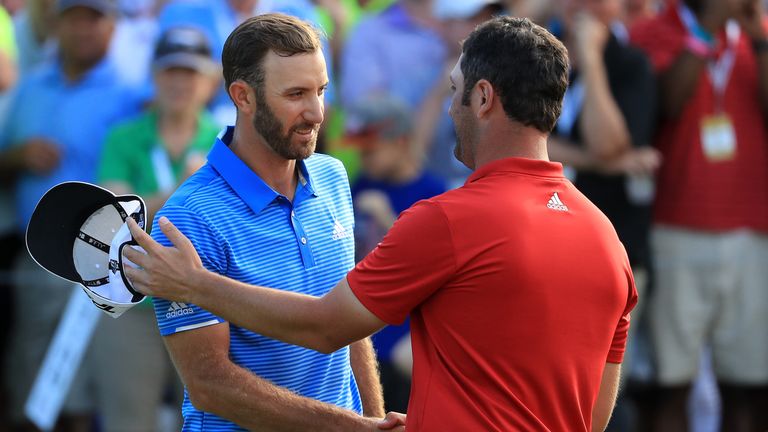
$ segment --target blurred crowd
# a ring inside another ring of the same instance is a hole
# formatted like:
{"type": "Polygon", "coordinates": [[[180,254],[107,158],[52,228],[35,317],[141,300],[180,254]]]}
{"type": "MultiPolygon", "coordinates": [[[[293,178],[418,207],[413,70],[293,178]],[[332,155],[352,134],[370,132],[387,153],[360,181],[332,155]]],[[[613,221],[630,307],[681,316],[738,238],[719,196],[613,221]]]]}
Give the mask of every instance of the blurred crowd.
{"type": "MultiPolygon", "coordinates": [[[[185,178],[205,163],[205,155],[222,127],[234,123],[235,111],[221,80],[220,54],[228,34],[243,20],[258,13],[281,12],[294,15],[321,27],[331,83],[325,97],[325,121],[317,150],[342,159],[348,171],[356,212],[356,252],[359,259],[375,247],[402,210],[421,200],[462,185],[470,171],[453,158],[454,128],[447,113],[451,90],[447,73],[459,57],[461,42],[476,25],[499,13],[529,17],[559,37],[569,49],[572,72],[562,114],[549,142],[550,158],[566,165],[574,183],[612,222],[626,247],[641,300],[635,311],[619,404],[609,429],[617,431],[764,431],[768,426],[768,76],[767,2],[758,0],[2,0],[0,11],[0,295],[0,431],[36,430],[24,417],[23,406],[73,286],[41,270],[26,253],[22,237],[37,200],[52,186],[67,179],[97,183],[118,194],[135,193],[143,197],[152,216],[185,178]]],[[[182,387],[164,348],[151,305],[145,303],[116,320],[101,319],[66,399],[57,431],[144,431],[177,429],[182,387]]],[[[388,410],[406,412],[411,372],[410,339],[407,322],[374,335],[388,410]]]]}

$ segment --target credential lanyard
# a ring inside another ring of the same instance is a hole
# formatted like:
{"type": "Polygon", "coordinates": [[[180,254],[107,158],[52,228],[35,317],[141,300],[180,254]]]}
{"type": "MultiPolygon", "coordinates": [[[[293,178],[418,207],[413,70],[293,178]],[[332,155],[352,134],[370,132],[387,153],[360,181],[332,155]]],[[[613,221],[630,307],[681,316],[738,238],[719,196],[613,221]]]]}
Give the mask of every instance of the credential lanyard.
{"type": "Polygon", "coordinates": [[[173,190],[176,184],[169,156],[167,152],[159,142],[153,149],[151,153],[151,158],[158,187],[158,192],[169,192],[173,190]]]}
{"type": "MultiPolygon", "coordinates": [[[[710,60],[708,63],[708,70],[712,84],[715,98],[716,107],[718,112],[722,111],[725,92],[732,73],[735,62],[737,48],[741,33],[738,23],[735,20],[729,19],[726,25],[727,47],[718,60],[710,60]]],[[[684,25],[692,35],[695,28],[699,26],[696,18],[692,11],[682,2],[678,6],[678,12],[684,25]]]]}

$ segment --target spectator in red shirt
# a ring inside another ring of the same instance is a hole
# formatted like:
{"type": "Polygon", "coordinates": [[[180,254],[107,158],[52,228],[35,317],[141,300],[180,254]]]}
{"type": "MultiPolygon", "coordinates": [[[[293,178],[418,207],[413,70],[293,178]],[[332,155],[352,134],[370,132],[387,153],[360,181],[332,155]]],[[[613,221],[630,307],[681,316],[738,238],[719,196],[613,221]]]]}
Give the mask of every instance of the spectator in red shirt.
{"type": "Polygon", "coordinates": [[[686,404],[692,380],[696,377],[702,347],[711,346],[714,370],[721,392],[723,412],[722,431],[764,431],[768,426],[768,286],[768,160],[768,40],[762,0],[687,0],[671,3],[666,11],[650,22],[638,24],[632,31],[632,40],[648,53],[659,79],[662,119],[655,144],[664,158],[658,175],[652,243],[658,288],[649,306],[659,382],[666,388],[657,431],[685,431],[686,404]]]}
{"type": "MultiPolygon", "coordinates": [[[[450,113],[454,120],[458,139],[455,156],[474,172],[463,187],[418,203],[404,212],[381,243],[325,297],[318,298],[246,285],[204,271],[192,247],[166,219],[159,224],[177,248],[161,248],[134,224],[132,232],[149,256],[132,249],[124,254],[143,268],[128,273],[139,290],[166,298],[192,301],[264,335],[328,353],[410,315],[414,357],[413,384],[407,419],[407,430],[526,431],[603,431],[613,407],[631,311],[637,297],[627,256],[607,218],[562,176],[562,165],[547,161],[547,138],[557,119],[568,80],[568,62],[565,47],[544,29],[522,18],[498,17],[479,26],[463,44],[463,53],[451,74],[453,93],[450,113]]],[[[379,428],[403,428],[406,416],[391,413],[379,428]]]]}

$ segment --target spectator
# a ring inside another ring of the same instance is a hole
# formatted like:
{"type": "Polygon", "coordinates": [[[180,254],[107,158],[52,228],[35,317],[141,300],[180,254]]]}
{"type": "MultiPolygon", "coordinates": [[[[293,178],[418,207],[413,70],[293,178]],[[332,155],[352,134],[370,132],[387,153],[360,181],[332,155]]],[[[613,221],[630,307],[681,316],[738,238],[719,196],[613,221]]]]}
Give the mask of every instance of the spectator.
{"type": "Polygon", "coordinates": [[[14,17],[16,38],[19,49],[18,68],[22,76],[27,74],[41,64],[54,60],[56,53],[56,38],[54,34],[54,24],[56,17],[55,6],[56,0],[26,0],[26,6],[14,17]]]}
{"type": "MultiPolygon", "coordinates": [[[[444,192],[446,188],[442,180],[423,170],[420,159],[415,156],[412,149],[413,123],[410,112],[406,106],[395,99],[387,97],[372,97],[361,101],[347,112],[347,128],[352,139],[361,148],[362,174],[352,185],[352,196],[355,208],[355,221],[356,259],[360,260],[373,250],[394,222],[397,216],[419,200],[431,198],[444,192]]],[[[410,390],[410,372],[399,367],[394,357],[394,348],[400,344],[409,344],[408,320],[404,324],[386,327],[372,337],[379,363],[386,409],[402,412],[406,411],[410,390]]]]}
{"type": "Polygon", "coordinates": [[[764,283],[768,276],[768,85],[768,42],[762,1],[684,0],[670,4],[665,12],[649,22],[639,23],[633,30],[633,40],[648,53],[660,81],[662,121],[656,144],[664,159],[659,172],[652,241],[657,277],[656,291],[649,307],[659,380],[664,389],[656,432],[686,430],[686,404],[704,346],[710,346],[722,401],[722,430],[739,432],[768,429],[768,310],[768,291],[764,283]]]}
{"type": "Polygon", "coordinates": [[[16,82],[17,74],[16,60],[17,56],[17,52],[13,26],[11,18],[7,11],[0,5],[0,94],[4,93],[16,82]]]}
{"type": "MultiPolygon", "coordinates": [[[[572,66],[570,85],[565,97],[563,111],[548,146],[551,158],[576,169],[575,185],[609,218],[627,250],[638,293],[638,303],[633,312],[633,324],[640,323],[649,278],[650,258],[648,242],[653,194],[653,176],[660,162],[658,152],[650,146],[655,129],[656,113],[656,90],[655,77],[649,61],[642,51],[625,43],[625,33],[618,23],[622,13],[622,0],[561,0],[563,38],[568,48],[572,66]]],[[[633,325],[630,331],[622,378],[631,373],[631,350],[637,326],[633,325]]]]}
{"type": "MultiPolygon", "coordinates": [[[[122,76],[125,82],[137,87],[149,85],[152,81],[150,73],[153,50],[158,36],[158,27],[157,16],[160,0],[120,0],[120,16],[116,23],[116,27],[110,50],[110,55],[114,63],[121,71],[122,76]]],[[[151,88],[147,87],[144,91],[151,95],[151,88]]]]}
{"type": "MultiPolygon", "coordinates": [[[[22,235],[38,199],[50,188],[61,181],[74,180],[94,182],[101,144],[109,127],[137,111],[138,103],[131,92],[119,83],[119,75],[106,56],[114,26],[116,8],[112,2],[105,0],[59,0],[55,9],[57,14],[56,37],[59,47],[57,59],[22,77],[0,129],[0,169],[7,184],[12,184],[15,191],[17,230],[22,235]]],[[[21,423],[23,419],[23,405],[34,380],[59,317],[73,289],[72,284],[51,275],[41,268],[23,251],[17,258],[14,268],[15,278],[14,328],[5,371],[10,393],[9,412],[13,423],[21,423]]],[[[89,366],[82,366],[73,384],[64,408],[64,420],[71,419],[80,429],[88,426],[93,405],[86,388],[89,366]]]]}
{"type": "Polygon", "coordinates": [[[430,87],[438,78],[444,67],[446,50],[438,32],[437,21],[432,17],[431,0],[400,0],[381,12],[362,19],[349,35],[342,56],[340,91],[341,102],[344,107],[349,107],[372,95],[383,94],[401,99],[412,111],[418,109],[425,99],[430,87]]]}
{"type": "MultiPolygon", "coordinates": [[[[149,220],[181,182],[204,163],[204,158],[219,129],[204,111],[205,105],[212,95],[220,69],[211,56],[211,50],[204,34],[192,28],[170,28],[159,40],[155,50],[152,68],[156,89],[154,103],[150,109],[137,118],[113,127],[107,138],[98,173],[99,182],[116,194],[138,194],[145,199],[149,220]]],[[[99,396],[103,429],[109,431],[148,431],[156,429],[158,409],[167,393],[174,395],[174,411],[181,403],[181,386],[157,330],[154,312],[150,299],[146,300],[118,320],[104,319],[94,333],[94,369],[104,374],[96,379],[111,381],[111,385],[121,391],[99,396]]]]}

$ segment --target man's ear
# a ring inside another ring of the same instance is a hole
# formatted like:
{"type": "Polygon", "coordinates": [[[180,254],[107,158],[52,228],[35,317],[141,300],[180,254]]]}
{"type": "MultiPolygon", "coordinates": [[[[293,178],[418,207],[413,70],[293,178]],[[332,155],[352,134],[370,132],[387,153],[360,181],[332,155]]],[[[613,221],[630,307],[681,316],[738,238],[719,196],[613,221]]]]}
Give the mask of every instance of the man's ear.
{"type": "Polygon", "coordinates": [[[475,100],[476,111],[476,116],[479,118],[485,117],[490,111],[495,101],[495,93],[493,87],[490,82],[484,79],[480,79],[475,85],[473,92],[473,97],[475,100]]]}
{"type": "Polygon", "coordinates": [[[248,84],[241,80],[236,80],[229,85],[228,92],[230,96],[237,108],[238,112],[249,115],[253,115],[256,110],[256,104],[255,93],[252,87],[248,84]]]}

